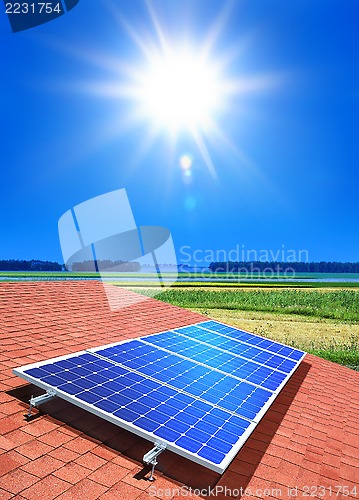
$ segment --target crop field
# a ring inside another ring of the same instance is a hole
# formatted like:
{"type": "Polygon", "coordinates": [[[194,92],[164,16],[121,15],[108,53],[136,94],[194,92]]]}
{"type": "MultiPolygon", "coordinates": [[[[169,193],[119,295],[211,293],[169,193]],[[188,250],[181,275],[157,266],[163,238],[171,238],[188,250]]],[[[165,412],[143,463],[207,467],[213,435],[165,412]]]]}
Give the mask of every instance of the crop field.
{"type": "MultiPolygon", "coordinates": [[[[178,272],[180,273],[166,272],[162,273],[163,279],[173,280],[177,280],[177,285],[183,285],[190,282],[192,284],[198,283],[207,284],[215,283],[224,286],[234,286],[238,285],[243,286],[248,283],[254,283],[257,285],[265,285],[274,281],[275,286],[280,285],[290,286],[291,282],[296,286],[318,286],[329,285],[333,287],[337,286],[354,287],[359,286],[359,273],[295,273],[295,276],[286,276],[282,273],[272,276],[265,273],[212,273],[203,269],[203,272],[178,272]],[[292,281],[293,277],[296,281],[292,281]]],[[[101,274],[94,272],[45,271],[0,271],[0,279],[11,281],[11,279],[17,280],[26,279],[42,280],[61,279],[101,279],[101,277],[125,280],[126,278],[140,280],[140,279],[149,280],[159,278],[156,272],[102,272],[101,274]]]]}
{"type": "MultiPolygon", "coordinates": [[[[164,291],[158,287],[157,275],[152,273],[135,273],[131,280],[131,273],[105,273],[106,281],[132,290],[138,293],[155,295],[157,299],[201,313],[206,316],[264,336],[359,370],[359,285],[358,274],[324,274],[295,275],[301,280],[293,283],[285,279],[265,280],[262,275],[251,281],[243,281],[239,274],[234,280],[232,275],[203,275],[191,273],[180,273],[175,283],[164,291]],[[344,281],[325,281],[333,278],[344,281]],[[307,279],[319,279],[315,283],[307,279]]],[[[45,272],[0,272],[0,280],[44,280],[101,279],[97,273],[45,272]]],[[[176,274],[166,273],[167,280],[176,279],[176,274]]]]}
{"type": "MultiPolygon", "coordinates": [[[[279,288],[261,289],[213,289],[187,287],[187,289],[172,288],[159,293],[155,298],[176,305],[199,312],[209,317],[284,343],[357,370],[359,370],[359,289],[283,289],[279,288]]],[[[146,294],[150,292],[147,288],[139,289],[135,291],[146,294]]]]}

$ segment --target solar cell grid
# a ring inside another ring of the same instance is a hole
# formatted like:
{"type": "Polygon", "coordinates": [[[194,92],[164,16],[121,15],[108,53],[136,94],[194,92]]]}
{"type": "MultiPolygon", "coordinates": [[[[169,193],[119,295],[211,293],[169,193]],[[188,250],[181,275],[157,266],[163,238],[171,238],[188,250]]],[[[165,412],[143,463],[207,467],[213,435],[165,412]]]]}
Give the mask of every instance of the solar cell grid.
{"type": "Polygon", "coordinates": [[[286,376],[286,374],[273,369],[220,350],[212,346],[204,344],[200,344],[194,340],[188,339],[173,333],[163,336],[162,333],[151,336],[142,338],[143,342],[155,345],[158,349],[165,349],[181,356],[187,357],[212,369],[220,370],[225,373],[270,390],[275,391],[282,383],[286,376]]]}
{"type": "Polygon", "coordinates": [[[296,361],[300,360],[303,356],[303,352],[273,341],[268,340],[253,334],[213,321],[209,321],[198,324],[203,328],[222,334],[245,342],[251,344],[292,359],[296,361]]]}
{"type": "Polygon", "coordinates": [[[283,359],[283,357],[279,355],[270,353],[261,348],[255,347],[237,340],[227,339],[222,335],[211,332],[211,333],[199,327],[183,327],[185,328],[175,329],[175,332],[188,337],[232,353],[247,359],[269,367],[274,368],[285,373],[289,373],[294,368],[296,363],[289,359],[283,359]]]}
{"type": "Polygon", "coordinates": [[[246,418],[253,420],[260,411],[263,405],[271,396],[270,392],[238,380],[225,374],[206,368],[162,350],[149,346],[144,350],[140,343],[136,342],[94,351],[99,355],[115,360],[128,368],[133,368],[134,353],[138,352],[138,360],[143,363],[140,368],[136,363],[136,369],[141,373],[149,376],[158,381],[190,395],[211,403],[221,408],[238,414],[246,418]],[[152,355],[150,364],[146,364],[146,355],[142,355],[144,351],[156,355],[156,360],[152,355]],[[127,350],[132,350],[131,361],[127,361],[127,350]]]}

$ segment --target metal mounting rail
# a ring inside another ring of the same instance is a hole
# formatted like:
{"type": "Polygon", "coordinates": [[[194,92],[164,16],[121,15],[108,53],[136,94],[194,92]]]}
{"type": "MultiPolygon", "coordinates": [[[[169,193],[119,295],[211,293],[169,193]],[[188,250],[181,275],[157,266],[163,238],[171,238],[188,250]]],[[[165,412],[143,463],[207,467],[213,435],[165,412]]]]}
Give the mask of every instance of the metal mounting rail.
{"type": "Polygon", "coordinates": [[[154,477],[153,476],[155,468],[158,462],[157,463],[157,458],[166,448],[166,444],[158,442],[155,442],[155,447],[145,454],[143,458],[143,462],[147,465],[152,465],[152,467],[150,475],[148,479],[150,481],[154,481],[154,477]]]}
{"type": "Polygon", "coordinates": [[[31,397],[29,401],[30,406],[29,407],[29,411],[27,415],[29,419],[32,415],[32,410],[33,408],[38,406],[55,398],[56,396],[56,392],[49,389],[46,393],[37,397],[31,397]]]}

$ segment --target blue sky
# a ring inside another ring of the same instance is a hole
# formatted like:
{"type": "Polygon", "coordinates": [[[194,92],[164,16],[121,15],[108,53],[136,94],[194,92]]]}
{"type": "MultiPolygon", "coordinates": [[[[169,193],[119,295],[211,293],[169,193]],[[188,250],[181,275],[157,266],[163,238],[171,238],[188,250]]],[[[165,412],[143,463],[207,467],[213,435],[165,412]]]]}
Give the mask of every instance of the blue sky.
{"type": "Polygon", "coordinates": [[[355,0],[345,2],[321,0],[289,2],[276,0],[221,1],[217,0],[153,0],[150,4],[166,37],[174,46],[186,40],[195,53],[223,17],[223,22],[211,49],[213,60],[224,61],[223,79],[263,82],[260,88],[232,94],[225,109],[214,118],[226,141],[208,134],[205,138],[209,155],[218,175],[214,178],[191,133],[182,130],[174,143],[164,130],[150,141],[152,123],[148,120],[129,121],[134,103],[130,99],[106,96],[89,90],[101,84],[122,85],[128,78],[126,67],[144,68],[144,55],[125,26],[130,26],[145,45],[159,45],[147,4],[141,0],[115,1],[101,1],[81,0],[74,9],[60,18],[27,31],[12,34],[4,12],[0,13],[1,73],[0,107],[2,126],[1,142],[0,225],[0,258],[62,260],[57,230],[58,217],[76,204],[115,189],[126,187],[137,225],[160,225],[170,228],[179,259],[184,245],[187,252],[222,250],[228,252],[238,246],[247,250],[306,250],[310,260],[357,261],[359,243],[358,206],[359,152],[358,129],[359,99],[359,3],[355,0]],[[178,162],[183,154],[189,154],[193,160],[191,179],[185,178],[178,162]]]}

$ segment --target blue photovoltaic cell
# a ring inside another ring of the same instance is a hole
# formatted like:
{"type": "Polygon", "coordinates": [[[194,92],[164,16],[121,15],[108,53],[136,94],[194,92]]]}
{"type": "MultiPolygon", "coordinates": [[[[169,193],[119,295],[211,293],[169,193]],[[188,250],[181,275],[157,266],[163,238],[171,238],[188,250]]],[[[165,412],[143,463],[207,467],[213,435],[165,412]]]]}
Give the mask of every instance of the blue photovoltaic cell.
{"type": "Polygon", "coordinates": [[[43,363],[41,367],[24,370],[25,374],[35,378],[61,391],[140,428],[177,445],[186,450],[197,453],[216,464],[220,463],[251,423],[226,411],[219,409],[153,381],[100,358],[95,354],[81,354],[62,361],[43,363]]]}
{"type": "Polygon", "coordinates": [[[283,345],[214,321],[205,321],[200,323],[109,346],[105,346],[15,370],[17,374],[43,387],[54,389],[57,395],[69,400],[122,425],[128,424],[133,431],[140,430],[151,439],[161,439],[174,446],[174,451],[183,450],[215,466],[223,472],[229,462],[227,456],[232,458],[271,403],[279,390],[298,365],[305,353],[283,345]]]}
{"type": "Polygon", "coordinates": [[[214,332],[217,332],[223,335],[231,337],[267,350],[272,352],[297,361],[301,359],[304,353],[303,352],[264,338],[249,333],[233,327],[230,327],[221,323],[213,321],[209,321],[198,324],[202,327],[214,332]]]}
{"type": "Polygon", "coordinates": [[[253,346],[242,341],[234,340],[230,338],[226,339],[222,335],[205,330],[198,326],[191,326],[173,330],[176,332],[191,338],[221,349],[249,360],[251,360],[260,364],[283,372],[287,374],[296,366],[295,362],[289,359],[286,359],[279,355],[268,352],[262,348],[253,346]]]}

